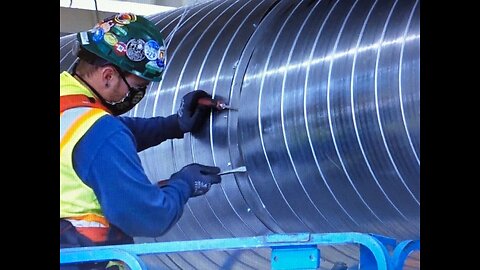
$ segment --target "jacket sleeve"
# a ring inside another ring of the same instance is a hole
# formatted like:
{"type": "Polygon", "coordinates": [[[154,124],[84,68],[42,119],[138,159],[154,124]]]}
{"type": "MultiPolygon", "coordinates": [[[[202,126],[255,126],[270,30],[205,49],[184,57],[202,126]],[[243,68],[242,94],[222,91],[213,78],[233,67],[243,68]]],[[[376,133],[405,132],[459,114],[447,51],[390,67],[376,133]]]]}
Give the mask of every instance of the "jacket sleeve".
{"type": "Polygon", "coordinates": [[[80,177],[95,193],[102,208],[103,213],[110,222],[132,237],[142,236],[149,237],[157,237],[165,233],[176,223],[183,213],[183,209],[191,193],[191,189],[185,181],[173,181],[167,186],[160,188],[150,182],[143,169],[135,147],[133,136],[125,127],[115,131],[103,124],[103,127],[89,130],[76,147],[74,154],[74,167],[80,177]]]}
{"type": "Polygon", "coordinates": [[[184,134],[181,130],[179,126],[176,113],[167,117],[160,117],[162,116],[148,118],[132,117],[118,117],[130,130],[134,137],[135,137],[137,152],[143,151],[148,148],[159,144],[168,139],[183,138],[184,134]]]}

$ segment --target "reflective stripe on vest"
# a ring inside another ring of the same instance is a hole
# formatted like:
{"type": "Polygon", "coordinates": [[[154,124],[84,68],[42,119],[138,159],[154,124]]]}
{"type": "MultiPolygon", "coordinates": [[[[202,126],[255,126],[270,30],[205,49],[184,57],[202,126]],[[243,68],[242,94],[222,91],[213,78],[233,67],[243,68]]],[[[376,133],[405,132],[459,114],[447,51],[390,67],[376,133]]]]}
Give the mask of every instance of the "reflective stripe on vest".
{"type": "Polygon", "coordinates": [[[108,223],[104,217],[101,207],[93,190],[82,181],[73,168],[73,151],[74,147],[95,122],[101,117],[108,113],[97,108],[78,107],[66,110],[60,115],[60,218],[89,219],[103,224],[108,226],[108,223]],[[84,216],[89,218],[81,218],[84,216]]]}

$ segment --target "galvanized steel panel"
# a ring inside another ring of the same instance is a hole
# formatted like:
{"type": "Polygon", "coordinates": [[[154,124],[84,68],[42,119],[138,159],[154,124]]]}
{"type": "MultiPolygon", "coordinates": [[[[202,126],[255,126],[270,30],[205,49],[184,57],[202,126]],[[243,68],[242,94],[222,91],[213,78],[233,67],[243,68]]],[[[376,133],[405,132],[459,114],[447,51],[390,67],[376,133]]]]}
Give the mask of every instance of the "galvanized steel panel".
{"type": "MultiPolygon", "coordinates": [[[[190,199],[180,220],[166,235],[153,239],[138,238],[136,242],[169,241],[254,236],[271,233],[309,232],[315,233],[352,231],[381,234],[402,240],[420,238],[420,58],[419,1],[359,0],[327,1],[230,1],[208,2],[150,16],[167,40],[167,64],[163,80],[150,86],[145,97],[128,115],[141,117],[166,116],[176,112],[182,96],[191,90],[202,89],[215,96],[224,98],[239,111],[223,111],[212,114],[205,128],[197,134],[186,134],[184,139],[169,141],[140,153],[145,170],[152,182],[169,176],[191,162],[215,165],[225,169],[245,165],[249,173],[222,176],[222,184],[214,186],[206,195],[190,199]]],[[[144,257],[147,264],[154,269],[269,269],[270,250],[255,250],[184,253],[144,257]]],[[[358,250],[353,246],[322,247],[322,269],[330,269],[335,261],[344,261],[351,267],[358,259],[358,250]]],[[[60,71],[69,70],[75,60],[70,54],[73,35],[60,37],[60,71]]],[[[418,268],[419,256],[412,256],[406,269],[418,268]]]]}

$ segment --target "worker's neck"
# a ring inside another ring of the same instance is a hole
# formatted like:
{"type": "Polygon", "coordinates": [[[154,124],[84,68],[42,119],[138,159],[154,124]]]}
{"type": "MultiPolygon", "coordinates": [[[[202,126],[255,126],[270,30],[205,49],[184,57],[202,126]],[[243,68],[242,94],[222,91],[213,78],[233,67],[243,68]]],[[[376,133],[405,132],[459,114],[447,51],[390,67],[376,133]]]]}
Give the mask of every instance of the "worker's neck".
{"type": "Polygon", "coordinates": [[[86,81],[89,79],[87,78],[85,78],[78,74],[73,74],[73,77],[79,81],[80,83],[81,84],[91,92],[95,99],[100,100],[98,91],[93,84],[93,82],[86,81]]]}

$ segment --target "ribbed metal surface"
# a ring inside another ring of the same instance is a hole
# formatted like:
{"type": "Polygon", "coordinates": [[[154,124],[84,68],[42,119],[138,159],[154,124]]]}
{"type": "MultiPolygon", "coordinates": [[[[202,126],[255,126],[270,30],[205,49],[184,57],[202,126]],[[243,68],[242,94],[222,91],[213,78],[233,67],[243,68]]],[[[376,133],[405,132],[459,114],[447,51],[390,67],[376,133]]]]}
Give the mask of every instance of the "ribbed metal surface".
{"type": "MultiPolygon", "coordinates": [[[[420,112],[419,57],[420,41],[418,0],[392,1],[345,0],[339,1],[215,1],[178,9],[150,17],[167,39],[167,68],[162,81],[151,85],[146,97],[129,115],[145,117],[171,114],[177,111],[182,95],[194,89],[202,89],[226,99],[240,110],[214,113],[201,134],[187,134],[183,140],[173,140],[140,153],[146,171],[152,181],[166,178],[185,165],[192,162],[215,165],[226,169],[246,164],[249,173],[223,176],[221,185],[214,186],[207,195],[191,199],[186,206],[182,219],[165,235],[155,239],[136,239],[140,242],[254,236],[268,233],[356,231],[381,234],[402,240],[419,238],[420,174],[420,112]]],[[[145,260],[154,269],[268,269],[270,250],[247,250],[146,256],[145,260]]],[[[322,269],[330,269],[334,261],[345,261],[349,266],[357,264],[358,254],[356,246],[322,248],[322,269]]],[[[72,35],[60,38],[60,71],[70,69],[74,59],[70,55],[72,35]]],[[[411,257],[406,269],[419,268],[419,255],[411,257]]]]}

